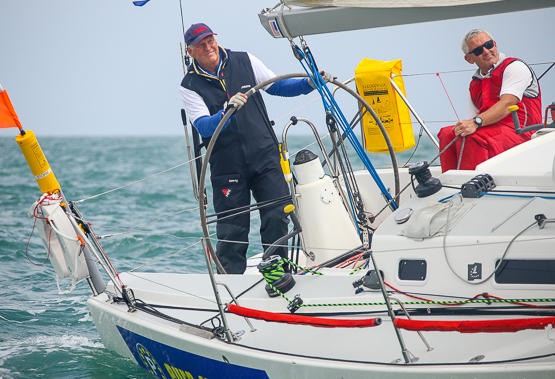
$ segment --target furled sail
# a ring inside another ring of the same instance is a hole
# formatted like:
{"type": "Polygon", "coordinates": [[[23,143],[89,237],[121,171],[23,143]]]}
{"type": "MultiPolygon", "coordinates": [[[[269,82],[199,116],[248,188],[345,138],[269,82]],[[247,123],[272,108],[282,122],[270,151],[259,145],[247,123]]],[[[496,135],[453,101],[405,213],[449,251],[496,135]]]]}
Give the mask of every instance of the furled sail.
{"type": "Polygon", "coordinates": [[[271,9],[267,8],[259,14],[260,22],[271,35],[277,38],[316,34],[417,23],[504,13],[544,8],[555,7],[555,0],[387,0],[284,0],[283,5],[279,5],[271,9]]]}

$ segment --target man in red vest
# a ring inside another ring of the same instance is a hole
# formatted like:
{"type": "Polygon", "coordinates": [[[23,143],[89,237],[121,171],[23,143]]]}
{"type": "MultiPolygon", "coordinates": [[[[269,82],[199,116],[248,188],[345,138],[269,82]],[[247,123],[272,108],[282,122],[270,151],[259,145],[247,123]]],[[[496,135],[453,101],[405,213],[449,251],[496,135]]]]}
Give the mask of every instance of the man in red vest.
{"type": "Polygon", "coordinates": [[[442,128],[438,134],[441,152],[456,136],[460,136],[440,157],[443,172],[453,169],[473,170],[480,163],[531,138],[532,131],[517,135],[508,107],[514,105],[519,105],[518,115],[521,127],[542,122],[541,105],[541,94],[538,81],[532,69],[524,62],[516,58],[509,58],[498,52],[497,44],[489,32],[479,29],[474,29],[467,33],[461,44],[467,62],[478,66],[470,84],[468,105],[469,119],[460,121],[455,125],[442,128]]]}

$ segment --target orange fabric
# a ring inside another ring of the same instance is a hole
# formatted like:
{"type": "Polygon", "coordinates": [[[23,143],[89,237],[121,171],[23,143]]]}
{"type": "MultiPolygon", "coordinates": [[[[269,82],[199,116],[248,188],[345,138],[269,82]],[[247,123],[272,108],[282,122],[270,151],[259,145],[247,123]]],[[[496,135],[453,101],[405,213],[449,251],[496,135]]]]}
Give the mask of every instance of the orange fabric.
{"type": "Polygon", "coordinates": [[[8,96],[7,91],[3,90],[5,91],[0,92],[0,128],[5,128],[18,127],[21,131],[22,126],[8,96]]]}

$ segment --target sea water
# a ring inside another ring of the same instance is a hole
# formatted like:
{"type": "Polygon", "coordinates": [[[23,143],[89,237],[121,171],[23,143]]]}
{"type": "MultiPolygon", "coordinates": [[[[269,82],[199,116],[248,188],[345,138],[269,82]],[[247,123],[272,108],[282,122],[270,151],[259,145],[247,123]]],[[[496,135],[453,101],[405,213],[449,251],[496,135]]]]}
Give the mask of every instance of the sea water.
{"type": "MultiPolygon", "coordinates": [[[[186,137],[42,137],[38,133],[37,138],[69,202],[88,199],[77,206],[98,236],[115,235],[100,240],[118,273],[140,267],[139,271],[174,272],[182,273],[207,272],[200,245],[196,244],[202,235],[197,202],[193,196],[190,169],[187,163],[186,137]]],[[[46,259],[47,254],[34,227],[34,220],[27,216],[32,204],[42,195],[14,138],[0,136],[0,378],[152,378],[135,362],[105,349],[96,330],[86,304],[91,292],[86,281],[81,281],[71,295],[59,295],[53,267],[46,259]]],[[[438,151],[425,136],[411,161],[432,160],[438,151]]],[[[289,136],[288,147],[292,154],[315,141],[312,136],[289,136]]],[[[258,217],[251,221],[250,254],[260,253],[258,217]]],[[[388,154],[371,154],[370,158],[377,169],[391,164],[388,154]]],[[[349,148],[354,169],[361,169],[362,165],[349,148]]],[[[398,155],[399,162],[404,163],[412,153],[413,149],[398,155]]],[[[322,156],[313,144],[308,148],[322,156]]],[[[63,291],[68,283],[61,281],[63,291]]],[[[206,190],[211,193],[210,184],[206,190]]]]}

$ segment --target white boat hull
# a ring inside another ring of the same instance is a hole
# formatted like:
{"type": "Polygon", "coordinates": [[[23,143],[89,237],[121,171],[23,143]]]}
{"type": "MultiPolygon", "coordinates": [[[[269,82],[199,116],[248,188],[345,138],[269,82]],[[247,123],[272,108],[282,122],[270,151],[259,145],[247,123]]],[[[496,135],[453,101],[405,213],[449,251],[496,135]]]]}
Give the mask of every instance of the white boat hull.
{"type": "MultiPolygon", "coordinates": [[[[424,335],[434,350],[429,351],[415,332],[403,331],[403,336],[409,350],[418,360],[410,364],[403,364],[401,349],[397,341],[392,324],[383,310],[376,315],[383,318],[383,325],[371,328],[317,328],[310,326],[269,323],[257,320],[251,320],[256,331],[251,332],[242,317],[228,313],[227,318],[232,331],[247,330],[240,340],[233,343],[217,338],[208,339],[180,329],[180,324],[160,319],[140,310],[130,313],[125,303],[112,303],[106,294],[88,299],[91,313],[105,347],[131,359],[159,378],[363,378],[422,378],[439,377],[474,378],[478,377],[497,378],[517,377],[536,378],[552,378],[555,372],[555,330],[532,330],[513,333],[475,334],[428,332],[424,335]],[[469,363],[471,359],[481,354],[486,357],[478,363],[469,363]]],[[[160,304],[159,310],[182,321],[198,324],[217,314],[214,304],[206,308],[206,299],[213,301],[201,287],[209,287],[206,275],[152,274],[135,274],[131,277],[123,275],[125,282],[135,289],[135,295],[146,302],[160,304]],[[160,288],[142,291],[139,284],[155,281],[167,289],[157,293],[160,288]],[[167,302],[187,309],[165,309],[167,302]],[[182,285],[189,285],[179,291],[182,285]]],[[[297,291],[307,294],[317,281],[320,289],[340,288],[333,295],[354,291],[350,283],[352,277],[330,275],[318,277],[299,277],[297,291]]],[[[240,301],[243,306],[259,304],[258,308],[284,308],[286,303],[282,298],[268,299],[260,283],[240,301]]],[[[227,283],[234,292],[258,281],[258,277],[246,275],[218,277],[218,281],[227,283]]],[[[366,300],[379,301],[379,294],[370,293],[366,300]]],[[[362,301],[359,297],[352,296],[343,300],[362,301]]],[[[309,303],[317,302],[322,299],[305,299],[309,303]]],[[[366,311],[373,307],[363,307],[366,311]]]]}

